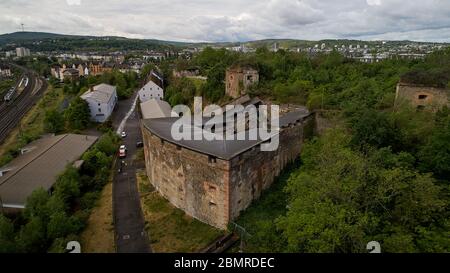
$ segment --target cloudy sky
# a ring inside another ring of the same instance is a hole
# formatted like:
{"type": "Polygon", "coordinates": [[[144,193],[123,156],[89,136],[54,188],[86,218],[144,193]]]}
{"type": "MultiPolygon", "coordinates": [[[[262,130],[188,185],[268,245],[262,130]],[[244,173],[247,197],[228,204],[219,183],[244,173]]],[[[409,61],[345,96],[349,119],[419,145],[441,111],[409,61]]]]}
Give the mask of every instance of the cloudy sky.
{"type": "Polygon", "coordinates": [[[24,22],[26,31],[38,31],[68,34],[111,35],[135,38],[150,38],[180,41],[241,41],[271,38],[289,38],[313,40],[332,38],[340,38],[373,40],[378,39],[450,42],[450,0],[228,0],[93,0],[0,0],[0,33],[8,33],[21,30],[20,24],[24,22]]]}

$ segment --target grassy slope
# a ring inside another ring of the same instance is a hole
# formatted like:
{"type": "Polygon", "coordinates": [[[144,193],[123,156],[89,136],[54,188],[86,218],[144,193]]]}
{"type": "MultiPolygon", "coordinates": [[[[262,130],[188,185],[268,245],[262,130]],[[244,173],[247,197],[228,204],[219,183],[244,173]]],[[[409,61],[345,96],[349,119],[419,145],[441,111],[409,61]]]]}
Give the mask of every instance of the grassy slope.
{"type": "Polygon", "coordinates": [[[97,202],[97,206],[93,209],[90,215],[86,229],[81,233],[81,242],[83,253],[115,253],[114,235],[114,231],[112,211],[112,183],[108,183],[104,188],[100,198],[97,202]]]}
{"type": "Polygon", "coordinates": [[[149,235],[152,250],[159,253],[188,252],[197,252],[207,246],[218,237],[224,233],[185,214],[182,210],[178,209],[173,206],[156,192],[151,185],[145,173],[141,172],[137,174],[139,188],[141,195],[141,204],[143,209],[146,225],[146,229],[149,235]]]}
{"type": "Polygon", "coordinates": [[[44,124],[45,112],[49,109],[58,107],[64,99],[64,95],[61,88],[53,88],[50,86],[45,93],[44,97],[34,106],[30,110],[21,121],[19,126],[12,131],[0,147],[0,166],[8,163],[11,159],[8,155],[8,150],[21,148],[27,144],[23,136],[34,138],[37,138],[44,133],[44,124]]]}

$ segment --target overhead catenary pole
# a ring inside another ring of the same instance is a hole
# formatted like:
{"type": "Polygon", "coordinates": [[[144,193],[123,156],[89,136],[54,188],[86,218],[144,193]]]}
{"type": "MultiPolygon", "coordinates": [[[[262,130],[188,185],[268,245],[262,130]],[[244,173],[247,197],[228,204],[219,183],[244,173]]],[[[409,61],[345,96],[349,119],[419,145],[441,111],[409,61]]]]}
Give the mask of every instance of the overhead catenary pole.
{"type": "Polygon", "coordinates": [[[252,236],[247,232],[245,228],[241,226],[234,222],[232,222],[230,223],[234,225],[234,230],[236,230],[237,228],[240,238],[240,248],[239,252],[242,253],[244,252],[245,242],[245,236],[250,237],[252,236]]]}

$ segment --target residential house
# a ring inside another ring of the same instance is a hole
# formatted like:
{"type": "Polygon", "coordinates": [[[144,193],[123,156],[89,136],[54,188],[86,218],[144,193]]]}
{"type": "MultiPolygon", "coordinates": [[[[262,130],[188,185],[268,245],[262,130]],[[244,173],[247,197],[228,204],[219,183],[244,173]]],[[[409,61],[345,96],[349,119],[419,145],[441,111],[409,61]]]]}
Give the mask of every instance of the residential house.
{"type": "Polygon", "coordinates": [[[139,99],[141,102],[145,102],[152,99],[162,100],[164,97],[163,80],[154,72],[149,73],[152,75],[146,85],[143,86],[139,92],[139,99]]]}
{"type": "Polygon", "coordinates": [[[31,55],[30,50],[27,48],[22,47],[18,47],[17,49],[16,47],[16,53],[17,57],[26,57],[31,55]]]}
{"type": "Polygon", "coordinates": [[[101,84],[93,87],[82,95],[81,98],[87,102],[90,108],[91,118],[93,121],[102,123],[106,121],[110,116],[114,109],[118,99],[116,87],[106,84],[101,84]]]}
{"type": "Polygon", "coordinates": [[[94,76],[101,75],[106,72],[111,72],[113,69],[115,65],[111,63],[93,62],[89,64],[89,74],[94,76]]]}
{"type": "Polygon", "coordinates": [[[68,68],[63,71],[63,80],[67,80],[74,81],[78,80],[80,75],[79,72],[79,70],[72,68],[68,68]]]}
{"type": "Polygon", "coordinates": [[[51,67],[51,76],[58,79],[62,79],[60,78],[62,67],[59,65],[55,65],[51,67]]]}
{"type": "Polygon", "coordinates": [[[3,77],[11,77],[12,75],[12,73],[10,67],[6,66],[4,66],[0,65],[0,76],[3,77]]]}
{"type": "Polygon", "coordinates": [[[88,76],[89,74],[89,70],[87,66],[88,65],[82,64],[78,64],[77,69],[79,71],[79,75],[82,76],[88,76]]]}
{"type": "Polygon", "coordinates": [[[89,70],[91,75],[95,76],[103,74],[103,67],[102,63],[98,62],[93,62],[89,64],[89,70]]]}

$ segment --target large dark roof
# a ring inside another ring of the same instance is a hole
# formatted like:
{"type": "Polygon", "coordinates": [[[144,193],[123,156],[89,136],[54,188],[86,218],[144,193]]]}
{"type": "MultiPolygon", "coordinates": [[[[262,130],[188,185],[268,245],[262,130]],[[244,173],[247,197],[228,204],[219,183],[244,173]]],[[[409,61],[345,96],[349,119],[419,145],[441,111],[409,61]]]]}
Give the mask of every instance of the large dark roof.
{"type": "Polygon", "coordinates": [[[7,165],[1,168],[3,175],[0,179],[0,197],[3,207],[18,208],[23,208],[27,198],[33,191],[41,187],[47,190],[51,188],[55,182],[57,176],[65,169],[67,165],[72,163],[76,160],[90,147],[95,143],[97,137],[93,136],[69,134],[43,138],[29,144],[24,150],[28,151],[15,159],[7,165]]]}
{"type": "MultiPolygon", "coordinates": [[[[144,126],[153,134],[164,140],[188,149],[219,158],[229,160],[250,149],[270,139],[262,139],[258,137],[258,140],[214,140],[210,141],[204,140],[176,140],[172,137],[171,130],[173,123],[180,118],[172,117],[170,118],[164,118],[143,120],[144,126]]],[[[306,110],[298,110],[296,111],[290,112],[280,117],[280,128],[286,127],[297,122],[302,120],[312,114],[306,110]]],[[[208,118],[203,118],[203,124],[205,124],[208,118]]]]}

